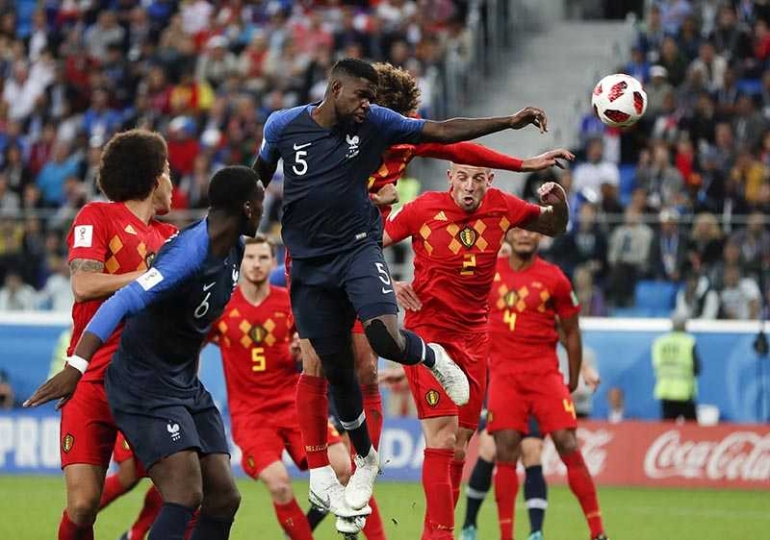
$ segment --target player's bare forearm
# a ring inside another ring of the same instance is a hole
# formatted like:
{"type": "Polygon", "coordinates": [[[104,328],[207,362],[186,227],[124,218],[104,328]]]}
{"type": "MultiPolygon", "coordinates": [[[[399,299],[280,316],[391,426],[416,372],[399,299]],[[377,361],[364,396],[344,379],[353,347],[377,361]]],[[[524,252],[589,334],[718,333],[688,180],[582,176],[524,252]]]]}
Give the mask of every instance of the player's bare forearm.
{"type": "Polygon", "coordinates": [[[252,169],[256,172],[265,189],[266,189],[272,180],[278,164],[271,164],[266,162],[258,155],[256,159],[252,165],[252,169]]]}
{"type": "Polygon", "coordinates": [[[558,160],[572,161],[576,158],[571,152],[563,148],[547,151],[537,156],[523,159],[520,168],[520,172],[530,172],[543,170],[553,166],[563,169],[565,168],[558,160]]]}
{"type": "Polygon", "coordinates": [[[540,216],[523,227],[528,230],[540,233],[551,237],[560,235],[565,232],[569,219],[569,209],[566,199],[566,194],[561,186],[553,182],[548,182],[540,187],[538,191],[542,203],[546,206],[541,206],[541,212],[540,216]]]}
{"type": "Polygon", "coordinates": [[[439,122],[433,121],[427,121],[423,128],[421,140],[427,142],[453,143],[471,140],[486,135],[513,128],[512,117],[492,117],[488,118],[455,118],[439,122]]]}
{"type": "Polygon", "coordinates": [[[144,272],[138,271],[121,274],[103,274],[104,264],[100,261],[88,259],[73,259],[70,265],[71,285],[75,301],[82,302],[102,298],[110,295],[140,276],[144,272]]]}
{"type": "Polygon", "coordinates": [[[86,330],[83,333],[74,350],[74,356],[77,356],[89,362],[102,345],[102,341],[98,336],[91,332],[86,330]]]}
{"type": "Polygon", "coordinates": [[[582,366],[582,338],[579,326],[578,314],[571,317],[564,318],[559,321],[564,337],[563,343],[567,352],[569,365],[569,381],[570,391],[574,391],[577,387],[578,381],[582,366]]]}

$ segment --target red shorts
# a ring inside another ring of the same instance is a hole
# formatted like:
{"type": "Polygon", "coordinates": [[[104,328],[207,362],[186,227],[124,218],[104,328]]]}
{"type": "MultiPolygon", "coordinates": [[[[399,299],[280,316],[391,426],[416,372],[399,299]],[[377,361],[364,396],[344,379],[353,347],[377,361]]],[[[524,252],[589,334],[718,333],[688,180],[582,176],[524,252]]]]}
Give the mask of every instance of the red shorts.
{"type": "Polygon", "coordinates": [[[563,376],[558,370],[545,373],[491,373],[488,401],[488,423],[487,428],[490,433],[502,430],[514,430],[524,433],[528,433],[528,417],[531,413],[538,422],[543,435],[562,429],[576,428],[577,424],[574,406],[568,389],[564,382],[563,376]]]}
{"type": "Polygon", "coordinates": [[[417,409],[419,419],[452,416],[458,416],[460,427],[475,430],[478,426],[486,390],[489,341],[487,333],[474,333],[464,334],[458,330],[451,339],[447,338],[449,331],[445,329],[421,327],[412,330],[427,342],[437,343],[443,346],[449,355],[464,371],[470,383],[470,398],[468,403],[460,408],[454,404],[429,370],[421,365],[403,366],[417,409]]]}
{"type": "Polygon", "coordinates": [[[138,459],[137,460],[129,443],[125,437],[121,432],[118,432],[116,442],[113,451],[113,460],[117,463],[122,463],[130,459],[135,459],[134,464],[137,473],[137,477],[141,478],[147,476],[147,475],[142,465],[138,459]]]}
{"type": "Polygon", "coordinates": [[[65,467],[72,464],[86,464],[100,466],[105,468],[109,466],[118,431],[109,408],[103,383],[85,381],[78,384],[73,396],[62,408],[60,428],[60,446],[61,466],[65,467]]]}
{"type": "MultiPolygon", "coordinates": [[[[235,438],[235,442],[242,451],[242,467],[245,472],[254,479],[258,479],[261,472],[276,461],[281,461],[284,449],[288,452],[293,462],[302,470],[308,470],[307,459],[302,438],[298,424],[280,426],[263,426],[240,430],[239,436],[235,438]]],[[[327,442],[329,446],[342,442],[342,438],[338,431],[330,424],[328,424],[327,442]]]]}

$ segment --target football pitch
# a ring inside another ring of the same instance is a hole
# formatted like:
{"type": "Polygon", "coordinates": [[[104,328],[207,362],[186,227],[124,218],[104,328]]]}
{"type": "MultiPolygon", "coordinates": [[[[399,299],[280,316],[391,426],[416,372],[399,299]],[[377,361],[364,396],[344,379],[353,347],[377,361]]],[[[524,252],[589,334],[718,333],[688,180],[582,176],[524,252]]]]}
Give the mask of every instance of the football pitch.
{"type": "MultiPolygon", "coordinates": [[[[606,488],[599,489],[608,533],[613,540],[742,540],[767,538],[770,527],[770,493],[764,492],[606,488]]],[[[0,540],[46,540],[55,538],[64,501],[63,480],[56,477],[0,476],[0,540]]],[[[380,482],[376,489],[389,539],[419,540],[424,507],[419,484],[380,482]]],[[[264,487],[252,481],[239,480],[243,501],[231,536],[233,540],[284,540],[274,517],[272,505],[264,487]]],[[[588,533],[576,502],[566,487],[552,487],[549,492],[549,507],[544,533],[548,540],[588,540],[588,533]]],[[[133,492],[118,500],[100,515],[96,529],[96,540],[117,540],[137,513],[147,485],[143,482],[133,492]]],[[[480,514],[480,540],[494,540],[499,538],[495,517],[496,511],[491,493],[480,514]]],[[[516,538],[523,540],[528,536],[527,514],[519,497],[516,518],[516,538]]],[[[342,537],[335,533],[332,519],[327,519],[315,533],[316,540],[338,540],[342,537]]],[[[296,493],[303,498],[307,491],[307,483],[295,482],[296,493]]],[[[464,514],[464,501],[460,502],[457,514],[459,522],[464,514]]]]}

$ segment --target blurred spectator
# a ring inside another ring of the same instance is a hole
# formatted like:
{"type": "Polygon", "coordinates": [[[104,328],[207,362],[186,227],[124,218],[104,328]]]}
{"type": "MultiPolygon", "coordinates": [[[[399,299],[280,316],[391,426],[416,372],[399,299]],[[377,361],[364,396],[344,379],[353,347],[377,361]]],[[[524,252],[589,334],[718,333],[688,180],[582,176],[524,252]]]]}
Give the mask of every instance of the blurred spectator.
{"type": "Polygon", "coordinates": [[[4,370],[0,370],[0,410],[10,410],[14,407],[15,399],[15,395],[8,376],[4,370]]]}
{"type": "Polygon", "coordinates": [[[614,424],[622,422],[625,418],[624,401],[624,395],[622,389],[614,387],[609,389],[607,396],[609,408],[608,417],[608,422],[614,424]]]}
{"type": "Polygon", "coordinates": [[[741,268],[735,264],[724,268],[724,287],[720,293],[720,305],[721,309],[720,318],[739,320],[757,319],[759,314],[761,299],[761,292],[755,280],[749,277],[742,277],[741,268]]]}
{"type": "Polygon", "coordinates": [[[14,64],[11,78],[5,80],[2,98],[9,108],[8,116],[11,120],[24,121],[32,112],[36,102],[42,94],[44,89],[39,82],[33,79],[29,75],[29,69],[24,60],[17,60],[14,64]]]}
{"type": "Polygon", "coordinates": [[[686,318],[674,316],[672,322],[672,331],[655,339],[652,348],[652,364],[655,374],[656,382],[654,392],[655,398],[661,402],[661,419],[666,420],[676,420],[680,418],[691,421],[697,420],[695,400],[697,395],[697,377],[700,372],[700,363],[696,349],[694,338],[686,332],[686,318]]]}
{"type": "Polygon", "coordinates": [[[14,215],[21,207],[19,195],[14,192],[9,190],[8,185],[8,178],[6,173],[2,172],[0,175],[0,217],[14,215]]]}
{"type": "Polygon", "coordinates": [[[672,208],[665,208],[659,213],[660,229],[656,234],[652,243],[650,263],[653,277],[660,280],[678,282],[683,277],[681,273],[687,262],[687,243],[685,235],[679,229],[679,212],[672,208]]]}
{"type": "Polygon", "coordinates": [[[745,62],[753,56],[752,41],[748,29],[743,25],[739,23],[734,7],[728,3],[723,3],[719,9],[717,20],[717,26],[711,38],[716,47],[716,51],[729,62],[736,66],[743,67],[749,67],[745,62]]]}
{"type": "Polygon", "coordinates": [[[712,289],[710,281],[706,276],[694,272],[687,275],[685,281],[684,285],[677,293],[674,313],[674,317],[689,319],[715,320],[718,316],[719,312],[719,297],[717,292],[712,289]]]}
{"type": "Polygon", "coordinates": [[[696,58],[698,54],[700,40],[701,40],[695,16],[690,15],[685,18],[677,35],[677,44],[680,50],[689,63],[696,58]]]}
{"type": "Polygon", "coordinates": [[[49,265],[54,272],[47,279],[43,288],[40,292],[39,305],[45,309],[49,309],[58,312],[70,312],[74,300],[70,280],[69,266],[65,258],[54,255],[51,256],[49,265]]]}
{"type": "Polygon", "coordinates": [[[112,134],[116,132],[121,125],[121,116],[117,111],[109,107],[109,94],[106,88],[97,88],[92,92],[91,106],[85,111],[83,119],[83,130],[87,138],[98,137],[105,144],[112,134]]]}
{"type": "Polygon", "coordinates": [[[735,266],[740,264],[741,257],[740,244],[734,238],[730,238],[724,245],[722,257],[712,268],[708,277],[713,287],[717,290],[723,290],[725,281],[724,277],[726,269],[731,266],[735,266]]]}
{"type": "Polygon", "coordinates": [[[586,151],[586,157],[587,161],[579,164],[574,168],[573,179],[573,190],[582,195],[591,202],[601,202],[606,194],[616,192],[620,182],[619,170],[617,165],[603,159],[604,145],[601,139],[593,139],[588,144],[586,151]]]}
{"type": "Polygon", "coordinates": [[[61,142],[57,142],[54,146],[52,152],[52,160],[46,163],[40,172],[36,180],[37,186],[40,190],[42,195],[42,200],[45,205],[52,207],[56,207],[64,202],[64,183],[66,179],[77,174],[80,162],[80,155],[70,155],[70,147],[67,143],[61,142]]]}
{"type": "Polygon", "coordinates": [[[672,165],[669,148],[665,143],[659,142],[654,145],[651,157],[646,150],[641,153],[639,165],[637,172],[637,185],[645,189],[648,195],[648,204],[655,209],[676,206],[682,202],[683,186],[684,182],[681,173],[672,165]]]}
{"type": "Polygon", "coordinates": [[[715,95],[717,111],[722,116],[728,116],[735,113],[738,100],[741,95],[737,85],[738,81],[738,75],[734,67],[729,67],[725,70],[722,87],[717,91],[715,95]]]}
{"type": "Polygon", "coordinates": [[[653,233],[651,228],[642,221],[642,216],[634,209],[628,209],[625,214],[625,220],[623,225],[615,229],[610,237],[608,259],[610,267],[607,284],[607,297],[610,303],[616,306],[627,306],[632,300],[637,280],[647,273],[649,262],[649,256],[653,233]]]}
{"type": "Polygon", "coordinates": [[[6,147],[3,168],[7,181],[8,188],[18,195],[22,195],[25,186],[33,181],[32,172],[25,164],[23,160],[22,149],[20,145],[16,143],[11,143],[6,147]]]}
{"type": "Polygon", "coordinates": [[[724,81],[724,75],[727,68],[727,62],[724,57],[718,54],[713,43],[708,41],[703,41],[700,46],[698,58],[691,64],[689,68],[691,72],[699,72],[703,77],[706,84],[706,88],[711,92],[715,92],[722,88],[724,81]]]}
{"type": "Polygon", "coordinates": [[[770,233],[767,229],[767,221],[765,215],[760,212],[755,212],[749,215],[746,228],[739,231],[732,236],[731,240],[735,242],[739,248],[741,259],[741,265],[749,272],[757,276],[770,267],[770,233]]]}
{"type": "Polygon", "coordinates": [[[640,47],[634,46],[631,50],[631,59],[620,71],[633,77],[646,84],[650,78],[650,65],[640,47]]]}
{"type": "Polygon", "coordinates": [[[750,151],[743,149],[738,152],[734,166],[730,172],[730,181],[735,183],[748,204],[757,204],[760,200],[760,195],[762,187],[767,181],[768,167],[754,157],[750,151]]]}
{"type": "Polygon", "coordinates": [[[646,54],[649,61],[654,63],[658,61],[662,44],[665,34],[662,23],[660,7],[654,2],[651,7],[643,29],[640,33],[637,39],[637,46],[646,54]]]}
{"type": "Polygon", "coordinates": [[[760,111],[757,110],[753,99],[750,95],[744,94],[738,97],[735,109],[735,114],[732,125],[735,140],[735,144],[744,149],[748,152],[758,147],[759,144],[768,127],[768,123],[760,111]]]}
{"type": "Polygon", "coordinates": [[[24,311],[36,309],[37,299],[35,289],[24,282],[21,275],[12,269],[6,273],[3,287],[0,287],[0,312],[15,311],[24,311]]]}
{"type": "Polygon", "coordinates": [[[723,247],[723,234],[716,218],[712,213],[702,213],[695,216],[692,230],[688,246],[688,256],[691,266],[698,272],[705,270],[718,261],[721,256],[723,247]]]}
{"type": "Polygon", "coordinates": [[[686,18],[689,16],[692,10],[691,2],[688,0],[662,0],[657,3],[660,7],[660,13],[663,30],[667,33],[672,34],[676,34],[686,18]]]}
{"type": "Polygon", "coordinates": [[[568,275],[572,275],[576,267],[582,266],[589,270],[594,276],[603,276],[606,268],[607,252],[607,239],[596,221],[596,207],[588,202],[580,206],[576,226],[568,234],[559,236],[555,238],[551,247],[548,252],[548,258],[552,260],[565,271],[568,275]]]}
{"type": "Polygon", "coordinates": [[[588,317],[605,317],[608,313],[602,290],[595,286],[592,272],[587,267],[577,267],[574,272],[573,277],[574,291],[580,303],[581,308],[580,315],[588,317]]]}
{"type": "Polygon", "coordinates": [[[228,42],[226,37],[219,35],[215,35],[208,39],[206,44],[204,53],[198,57],[196,72],[196,77],[198,81],[204,81],[215,88],[221,84],[230,76],[238,72],[238,60],[236,56],[227,49],[228,42]]]}
{"type": "Polygon", "coordinates": [[[122,46],[125,36],[125,31],[123,27],[118,24],[116,13],[110,10],[102,10],[98,15],[96,24],[88,28],[85,32],[83,36],[90,58],[96,62],[101,63],[107,60],[109,45],[115,45],[122,46]]]}
{"type": "Polygon", "coordinates": [[[644,87],[648,97],[648,102],[647,113],[654,117],[661,113],[665,106],[664,102],[667,95],[673,95],[673,88],[667,79],[667,71],[665,67],[658,65],[654,65],[650,70],[651,82],[644,87]]]}
{"type": "Polygon", "coordinates": [[[686,58],[679,49],[676,41],[672,36],[668,36],[663,39],[661,50],[660,57],[657,63],[666,69],[668,80],[673,86],[679,86],[684,80],[686,75],[688,62],[686,58]]]}

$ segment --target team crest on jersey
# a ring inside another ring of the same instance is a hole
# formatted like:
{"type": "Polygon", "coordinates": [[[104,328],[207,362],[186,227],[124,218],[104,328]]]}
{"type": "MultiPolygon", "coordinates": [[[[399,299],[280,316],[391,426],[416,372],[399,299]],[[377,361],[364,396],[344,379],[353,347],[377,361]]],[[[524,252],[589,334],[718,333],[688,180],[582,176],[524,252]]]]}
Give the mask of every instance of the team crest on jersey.
{"type": "Polygon", "coordinates": [[[425,396],[426,401],[430,407],[436,407],[440,400],[440,394],[435,390],[429,390],[425,396]]]}
{"type": "Polygon", "coordinates": [[[249,334],[250,338],[256,343],[260,343],[264,340],[268,333],[263,327],[259,326],[254,326],[250,329],[249,334]]]}
{"type": "Polygon", "coordinates": [[[68,453],[72,448],[74,444],[74,436],[69,433],[67,433],[62,440],[62,450],[66,453],[68,453]]]}
{"type": "Polygon", "coordinates": [[[346,137],[346,141],[349,147],[346,156],[347,159],[353,158],[359,154],[360,139],[358,135],[349,135],[349,133],[346,137]]]}
{"type": "Polygon", "coordinates": [[[478,234],[474,229],[466,226],[459,234],[459,239],[462,244],[468,249],[472,248],[476,241],[478,234]]]}
{"type": "Polygon", "coordinates": [[[247,464],[249,468],[253,470],[255,467],[255,461],[253,457],[254,456],[249,455],[247,458],[247,464]]]}
{"type": "Polygon", "coordinates": [[[518,295],[516,291],[510,291],[505,295],[503,299],[506,306],[506,307],[510,308],[512,307],[517,303],[518,299],[518,295]]]}
{"type": "Polygon", "coordinates": [[[150,252],[146,254],[145,259],[145,265],[149,268],[151,267],[153,262],[156,255],[156,253],[152,252],[150,252]]]}
{"type": "Polygon", "coordinates": [[[131,450],[130,446],[127,440],[124,438],[122,442],[122,446],[124,450],[129,451],[131,450]]]}

